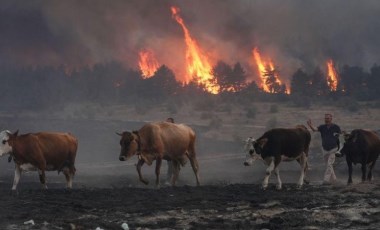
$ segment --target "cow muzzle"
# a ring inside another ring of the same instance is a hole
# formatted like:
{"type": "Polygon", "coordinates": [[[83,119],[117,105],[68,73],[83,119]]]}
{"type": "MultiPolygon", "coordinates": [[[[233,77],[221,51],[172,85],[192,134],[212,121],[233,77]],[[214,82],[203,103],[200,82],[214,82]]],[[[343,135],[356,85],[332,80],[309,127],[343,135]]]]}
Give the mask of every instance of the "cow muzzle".
{"type": "Polygon", "coordinates": [[[126,161],[128,159],[124,156],[120,156],[119,159],[121,161],[126,161]]]}
{"type": "Polygon", "coordinates": [[[252,165],[254,160],[253,161],[252,157],[249,155],[248,154],[243,164],[246,166],[248,166],[252,165]]]}

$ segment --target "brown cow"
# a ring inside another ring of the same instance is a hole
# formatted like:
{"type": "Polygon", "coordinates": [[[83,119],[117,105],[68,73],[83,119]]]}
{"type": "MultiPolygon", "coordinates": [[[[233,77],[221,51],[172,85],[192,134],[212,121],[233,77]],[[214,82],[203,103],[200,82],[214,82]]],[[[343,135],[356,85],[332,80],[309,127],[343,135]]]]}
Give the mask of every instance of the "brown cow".
{"type": "Polygon", "coordinates": [[[45,171],[63,171],[67,182],[67,188],[72,188],[72,179],[76,170],[74,165],[75,161],[78,143],[76,138],[72,135],[68,133],[55,133],[43,132],[18,135],[18,131],[12,134],[10,131],[1,131],[0,136],[1,141],[0,148],[0,155],[9,154],[13,157],[15,164],[15,175],[12,190],[16,191],[17,187],[22,171],[34,170],[38,170],[40,181],[43,187],[46,188],[45,171]]]}
{"type": "Polygon", "coordinates": [[[372,180],[372,171],[379,156],[380,152],[380,139],[378,135],[373,131],[361,129],[356,129],[349,133],[343,133],[343,135],[339,135],[340,145],[340,149],[337,151],[336,156],[340,157],[345,155],[348,167],[348,171],[349,175],[347,183],[352,185],[352,176],[353,168],[352,164],[361,164],[362,176],[362,180],[363,182],[367,180],[370,181],[372,180]]]}
{"type": "Polygon", "coordinates": [[[116,133],[122,137],[120,141],[121,149],[119,160],[123,161],[127,160],[137,153],[139,159],[137,165],[137,169],[140,181],[148,185],[148,181],[143,178],[141,174],[141,168],[144,163],[151,165],[155,159],[156,161],[156,167],[155,171],[156,175],[156,187],[159,187],[160,180],[159,178],[162,159],[168,160],[172,161],[174,171],[171,179],[171,183],[174,187],[178,176],[181,164],[183,167],[189,158],[194,173],[195,173],[197,185],[199,185],[199,177],[198,170],[199,168],[194,147],[196,137],[194,131],[189,127],[183,124],[175,124],[166,122],[147,123],[137,131],[130,132],[116,133]]]}

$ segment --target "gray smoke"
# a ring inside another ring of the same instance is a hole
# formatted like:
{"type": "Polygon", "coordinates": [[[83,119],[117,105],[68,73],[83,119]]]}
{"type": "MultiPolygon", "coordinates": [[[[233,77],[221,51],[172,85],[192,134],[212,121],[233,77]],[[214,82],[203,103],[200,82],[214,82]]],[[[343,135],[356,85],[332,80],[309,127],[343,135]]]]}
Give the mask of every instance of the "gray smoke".
{"type": "Polygon", "coordinates": [[[172,19],[170,6],[180,7],[180,14],[193,36],[212,61],[222,60],[231,64],[241,62],[248,72],[255,74],[251,48],[257,46],[265,57],[271,58],[286,77],[298,68],[311,70],[317,66],[323,67],[327,59],[331,58],[339,65],[345,64],[362,66],[368,68],[379,60],[380,52],[380,21],[377,16],[380,11],[380,2],[375,0],[360,1],[352,0],[322,0],[316,1],[294,0],[213,0],[173,1],[135,0],[125,1],[121,0],[105,1],[101,0],[67,1],[20,1],[2,0],[0,6],[0,63],[19,65],[50,65],[76,67],[114,60],[122,62],[126,67],[137,68],[138,52],[145,47],[154,51],[159,62],[172,68],[179,75],[183,74],[185,59],[185,44],[181,27],[172,19]]]}

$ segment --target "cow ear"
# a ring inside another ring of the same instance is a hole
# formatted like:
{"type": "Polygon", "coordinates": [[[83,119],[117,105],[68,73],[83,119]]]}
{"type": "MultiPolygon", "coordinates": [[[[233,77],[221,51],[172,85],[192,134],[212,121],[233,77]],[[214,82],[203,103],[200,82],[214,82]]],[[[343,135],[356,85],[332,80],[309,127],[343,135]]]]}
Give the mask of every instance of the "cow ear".
{"type": "Polygon", "coordinates": [[[19,130],[17,130],[17,131],[13,133],[13,136],[17,137],[19,130]]]}
{"type": "Polygon", "coordinates": [[[132,131],[132,134],[135,134],[130,136],[132,136],[132,141],[133,139],[138,140],[139,138],[139,136],[138,131],[132,131]]]}
{"type": "Polygon", "coordinates": [[[268,138],[264,138],[260,140],[258,140],[258,143],[262,149],[264,146],[265,146],[268,141],[268,138]]]}
{"type": "Polygon", "coordinates": [[[352,138],[353,135],[349,133],[345,132],[344,135],[344,140],[347,141],[352,138]]]}
{"type": "Polygon", "coordinates": [[[357,132],[353,134],[352,133],[350,138],[352,139],[352,142],[356,142],[357,140],[357,136],[358,136],[357,132]]]}

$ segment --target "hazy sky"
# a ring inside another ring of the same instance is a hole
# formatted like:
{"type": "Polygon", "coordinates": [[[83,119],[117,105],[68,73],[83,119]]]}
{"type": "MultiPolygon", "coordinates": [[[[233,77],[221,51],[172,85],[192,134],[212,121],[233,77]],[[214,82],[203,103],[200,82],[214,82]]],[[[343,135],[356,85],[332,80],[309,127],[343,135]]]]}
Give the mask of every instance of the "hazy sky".
{"type": "Polygon", "coordinates": [[[34,1],[0,0],[0,64],[39,65],[64,65],[75,67],[114,60],[122,62],[125,66],[137,69],[138,53],[141,49],[149,49],[153,50],[159,62],[172,68],[179,75],[184,68],[186,48],[182,29],[172,17],[170,7],[175,5],[181,9],[180,14],[193,37],[213,63],[220,59],[230,64],[241,62],[249,74],[254,71],[252,48],[257,46],[264,56],[272,59],[284,76],[291,74],[298,68],[312,69],[316,66],[324,67],[326,60],[331,57],[339,66],[345,64],[362,66],[367,69],[380,60],[380,1],[376,0],[246,0],[184,0],[180,1],[138,0],[64,0],[38,0],[34,1]]]}

